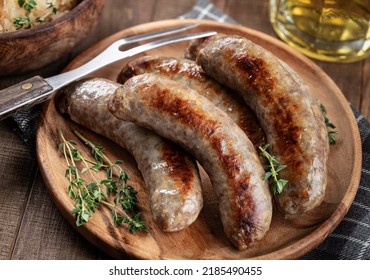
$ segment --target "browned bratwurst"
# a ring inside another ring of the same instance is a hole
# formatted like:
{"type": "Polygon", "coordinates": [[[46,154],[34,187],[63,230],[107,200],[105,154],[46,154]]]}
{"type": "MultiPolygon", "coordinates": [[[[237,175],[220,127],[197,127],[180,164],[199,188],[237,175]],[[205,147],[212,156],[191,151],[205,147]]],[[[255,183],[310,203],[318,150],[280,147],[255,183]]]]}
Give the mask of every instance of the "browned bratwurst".
{"type": "Polygon", "coordinates": [[[327,132],[323,117],[317,101],[310,95],[309,90],[300,77],[291,69],[266,50],[246,39],[238,36],[218,36],[213,39],[204,41],[201,47],[192,49],[199,52],[197,62],[208,75],[239,92],[246,102],[255,112],[266,134],[272,153],[282,165],[288,166],[280,172],[281,177],[290,180],[282,193],[276,196],[277,204],[287,218],[293,218],[312,209],[321,203],[324,196],[327,180],[327,159],[329,151],[327,132]]]}
{"type": "Polygon", "coordinates": [[[217,107],[207,99],[188,87],[169,79],[152,74],[142,74],[131,78],[122,86],[117,89],[109,104],[109,110],[118,118],[128,121],[132,121],[155,131],[159,134],[177,143],[193,154],[203,167],[209,176],[219,200],[219,207],[224,230],[229,240],[239,249],[243,250],[264,237],[270,226],[272,214],[272,205],[271,196],[267,184],[263,179],[264,171],[258,156],[252,144],[246,135],[227,114],[217,107]]]}
{"type": "Polygon", "coordinates": [[[76,82],[63,89],[62,101],[59,106],[61,111],[69,114],[72,120],[99,134],[103,135],[117,143],[133,155],[143,176],[144,181],[149,190],[150,204],[154,221],[163,231],[177,231],[186,227],[196,220],[203,204],[200,179],[196,163],[188,154],[179,147],[156,134],[146,129],[132,123],[119,120],[108,111],[107,103],[119,84],[103,79],[94,78],[76,82]]]}
{"type": "Polygon", "coordinates": [[[257,150],[259,146],[264,146],[267,142],[263,131],[255,115],[245,103],[241,96],[229,89],[223,86],[210,77],[193,61],[186,59],[173,57],[157,56],[144,56],[131,60],[122,70],[118,76],[117,81],[122,84],[135,75],[139,75],[145,73],[151,73],[162,76],[181,83],[195,90],[200,94],[204,96],[231,117],[247,135],[254,145],[257,150]]]}

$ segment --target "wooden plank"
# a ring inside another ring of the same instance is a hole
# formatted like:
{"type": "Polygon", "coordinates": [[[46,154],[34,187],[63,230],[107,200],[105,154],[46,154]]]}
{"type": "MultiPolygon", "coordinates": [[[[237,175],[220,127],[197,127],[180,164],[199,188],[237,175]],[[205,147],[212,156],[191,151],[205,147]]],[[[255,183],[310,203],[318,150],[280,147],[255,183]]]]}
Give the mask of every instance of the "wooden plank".
{"type": "Polygon", "coordinates": [[[150,21],[152,17],[152,9],[157,1],[155,0],[127,0],[123,1],[105,1],[105,5],[97,25],[90,36],[82,43],[77,48],[72,57],[74,57],[90,46],[107,37],[123,29],[142,23],[150,21]]]}
{"type": "Polygon", "coordinates": [[[72,226],[68,224],[52,202],[44,186],[39,172],[35,181],[25,211],[23,220],[13,253],[12,259],[98,259],[107,258],[107,256],[97,249],[75,231],[72,226]]]}
{"type": "Polygon", "coordinates": [[[144,0],[139,1],[135,0],[125,0],[124,3],[121,1],[106,1],[106,2],[96,33],[95,38],[99,41],[107,36],[117,32],[125,28],[136,25],[142,23],[150,21],[152,17],[152,11],[156,4],[156,0],[144,0]]]}
{"type": "Polygon", "coordinates": [[[370,58],[368,58],[362,62],[363,64],[362,72],[361,93],[361,102],[360,106],[361,112],[367,120],[370,120],[370,58]]]}
{"type": "Polygon", "coordinates": [[[228,0],[226,6],[225,11],[230,17],[234,19],[239,23],[249,28],[264,32],[264,33],[275,36],[274,32],[271,26],[268,15],[268,1],[254,1],[232,0],[228,0]]]}
{"type": "Polygon", "coordinates": [[[195,0],[187,1],[183,1],[163,0],[157,0],[153,10],[153,14],[152,19],[154,21],[166,19],[171,19],[176,18],[190,11],[195,4],[196,2],[195,0]]]}
{"type": "Polygon", "coordinates": [[[10,258],[21,221],[34,176],[37,165],[34,153],[30,152],[29,149],[21,140],[10,128],[8,121],[0,122],[1,137],[0,154],[0,206],[0,259],[8,259],[10,258]]]}

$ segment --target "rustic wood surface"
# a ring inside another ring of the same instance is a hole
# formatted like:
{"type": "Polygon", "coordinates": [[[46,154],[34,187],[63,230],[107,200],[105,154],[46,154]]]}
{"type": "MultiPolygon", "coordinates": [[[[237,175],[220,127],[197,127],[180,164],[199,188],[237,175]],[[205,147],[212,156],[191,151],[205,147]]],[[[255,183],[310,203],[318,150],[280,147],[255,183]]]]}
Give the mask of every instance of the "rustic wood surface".
{"type": "MultiPolygon", "coordinates": [[[[10,120],[0,121],[0,259],[106,259],[110,257],[94,246],[74,230],[63,217],[53,203],[44,186],[38,167],[35,150],[30,149],[17,135],[10,120]]],[[[123,6],[121,1],[106,0],[106,4],[97,28],[90,34],[88,39],[67,59],[54,64],[34,73],[46,77],[57,73],[76,55],[84,49],[96,42],[122,29],[143,23],[165,19],[175,18],[190,10],[196,1],[182,0],[173,1],[169,0],[125,0],[123,6]]],[[[336,83],[352,106],[360,111],[366,118],[370,120],[370,58],[359,62],[347,64],[316,62],[336,83]]],[[[215,5],[244,26],[255,29],[276,37],[268,21],[267,1],[225,0],[212,0],[215,5]]],[[[0,78],[0,88],[4,88],[31,75],[24,76],[0,78]]]]}

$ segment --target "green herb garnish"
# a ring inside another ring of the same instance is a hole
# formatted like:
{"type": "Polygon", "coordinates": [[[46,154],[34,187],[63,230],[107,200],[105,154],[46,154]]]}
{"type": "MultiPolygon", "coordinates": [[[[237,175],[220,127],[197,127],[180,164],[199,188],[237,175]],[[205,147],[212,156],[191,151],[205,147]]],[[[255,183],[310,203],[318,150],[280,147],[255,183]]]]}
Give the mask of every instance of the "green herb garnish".
{"type": "Polygon", "coordinates": [[[41,23],[45,21],[45,18],[43,17],[37,17],[36,19],[36,23],[37,22],[41,23]]]}
{"type": "MultiPolygon", "coordinates": [[[[18,0],[18,5],[26,11],[26,15],[24,16],[15,17],[13,21],[13,23],[15,26],[17,30],[22,28],[27,29],[31,28],[32,27],[32,23],[30,17],[29,17],[32,10],[36,9],[37,3],[35,0],[18,0]]],[[[51,10],[52,11],[47,11],[44,15],[37,17],[34,21],[34,22],[41,23],[45,22],[45,20],[51,13],[56,14],[57,14],[59,10],[58,9],[53,2],[47,2],[47,9],[51,10]]]]}
{"type": "Polygon", "coordinates": [[[320,108],[325,121],[325,124],[328,129],[328,134],[329,143],[332,144],[336,144],[335,134],[339,134],[339,132],[335,130],[329,130],[330,129],[334,129],[337,127],[332,123],[331,123],[327,116],[327,111],[324,105],[320,103],[320,108]]]}
{"type": "Polygon", "coordinates": [[[140,213],[136,213],[137,203],[137,193],[132,187],[127,185],[128,176],[121,168],[118,164],[122,164],[122,161],[116,161],[113,164],[108,157],[103,152],[103,147],[88,140],[75,130],[74,132],[85,144],[91,148],[91,154],[94,159],[92,160],[86,157],[77,147],[77,143],[72,140],[67,141],[60,130],[60,137],[62,141],[59,145],[59,149],[63,154],[67,164],[67,169],[65,175],[69,179],[68,194],[74,201],[74,208],[71,213],[76,214],[76,225],[80,226],[88,222],[89,219],[101,204],[111,209],[112,216],[115,226],[125,224],[130,232],[134,233],[147,230],[143,220],[140,217],[140,213]],[[102,180],[98,180],[96,173],[105,170],[106,178],[102,180]],[[88,183],[81,175],[87,172],[93,181],[88,183]],[[108,196],[113,193],[115,195],[112,202],[108,201],[108,196]],[[83,167],[78,169],[77,163],[83,167]]]}
{"type": "Polygon", "coordinates": [[[27,16],[22,16],[20,17],[15,17],[13,23],[15,26],[17,30],[23,28],[28,29],[32,27],[31,21],[29,17],[27,16]]]}
{"type": "Polygon", "coordinates": [[[265,169],[266,173],[265,172],[264,180],[270,180],[270,188],[271,188],[274,195],[282,193],[285,187],[289,181],[278,177],[280,171],[287,167],[287,165],[280,165],[275,157],[269,154],[267,150],[269,146],[269,143],[264,146],[259,148],[261,152],[261,156],[266,159],[267,159],[268,163],[269,164],[265,165],[265,169]]]}
{"type": "Polygon", "coordinates": [[[48,4],[48,8],[47,6],[48,9],[52,9],[52,12],[55,14],[59,13],[58,12],[58,8],[53,4],[55,3],[50,2],[46,3],[48,4]]]}
{"type": "Polygon", "coordinates": [[[18,4],[22,9],[22,7],[29,13],[35,8],[37,4],[35,0],[18,0],[18,4]]]}

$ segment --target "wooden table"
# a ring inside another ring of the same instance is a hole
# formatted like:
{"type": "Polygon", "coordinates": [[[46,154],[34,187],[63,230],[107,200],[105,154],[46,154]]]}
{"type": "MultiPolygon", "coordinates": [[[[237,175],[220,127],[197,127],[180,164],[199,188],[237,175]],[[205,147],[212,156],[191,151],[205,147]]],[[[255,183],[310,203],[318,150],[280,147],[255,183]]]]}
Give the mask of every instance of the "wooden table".
{"type": "MultiPolygon", "coordinates": [[[[110,257],[92,245],[76,232],[64,219],[54,205],[44,188],[38,167],[35,151],[30,149],[19,137],[15,132],[10,120],[3,120],[0,125],[0,259],[109,259],[110,257]]],[[[90,37],[78,49],[74,55],[103,38],[125,28],[139,24],[159,20],[175,18],[189,11],[196,1],[182,0],[129,0],[121,1],[107,0],[100,22],[90,37]]],[[[370,58],[360,62],[344,64],[316,62],[337,84],[353,107],[359,110],[370,121],[370,58]]],[[[268,20],[267,0],[262,1],[242,0],[211,0],[214,4],[242,25],[255,29],[276,37],[268,20]]],[[[57,73],[69,61],[62,61],[56,65],[45,69],[40,72],[44,77],[57,73]]],[[[0,78],[0,89],[8,85],[21,77],[0,78]]]]}

